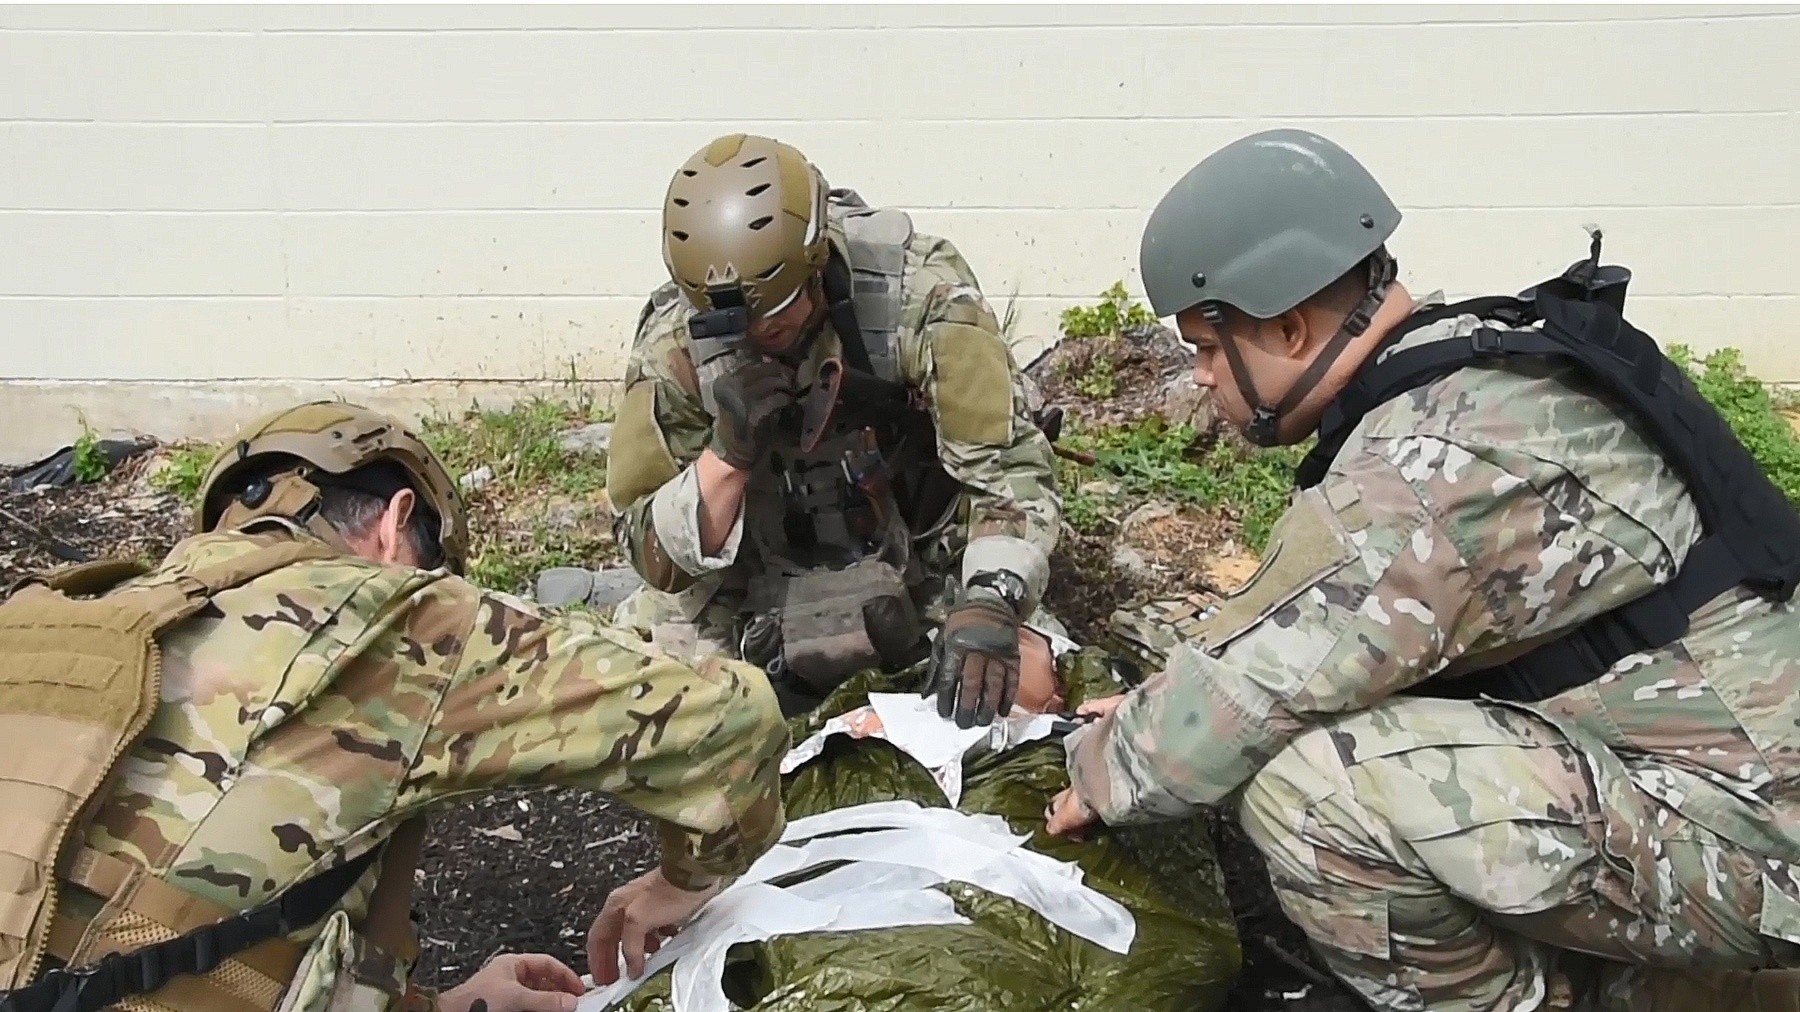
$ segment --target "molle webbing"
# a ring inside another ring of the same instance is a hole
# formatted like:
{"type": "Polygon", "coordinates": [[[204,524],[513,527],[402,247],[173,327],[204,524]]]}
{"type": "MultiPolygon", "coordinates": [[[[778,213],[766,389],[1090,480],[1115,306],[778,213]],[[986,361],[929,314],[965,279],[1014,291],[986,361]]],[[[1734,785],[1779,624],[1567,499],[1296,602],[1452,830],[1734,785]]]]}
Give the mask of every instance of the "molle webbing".
{"type": "Polygon", "coordinates": [[[9,744],[0,757],[0,897],[0,991],[27,984],[36,971],[57,914],[57,861],[79,837],[96,801],[105,793],[117,763],[146,728],[159,702],[161,657],[156,638],[160,631],[202,609],[214,595],[292,563],[337,554],[326,545],[283,540],[172,582],[84,599],[72,595],[102,593],[142,568],[115,562],[93,563],[21,583],[0,609],[0,738],[9,744]]]}

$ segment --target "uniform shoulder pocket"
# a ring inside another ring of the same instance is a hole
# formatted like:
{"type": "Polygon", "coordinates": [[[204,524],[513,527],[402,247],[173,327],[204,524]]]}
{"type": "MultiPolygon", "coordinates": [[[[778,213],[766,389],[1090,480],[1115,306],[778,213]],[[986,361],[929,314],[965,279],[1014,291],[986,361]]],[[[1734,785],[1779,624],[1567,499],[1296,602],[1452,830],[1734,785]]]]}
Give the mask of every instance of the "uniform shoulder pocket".
{"type": "Polygon", "coordinates": [[[1301,492],[1274,528],[1260,567],[1242,587],[1228,595],[1203,625],[1200,633],[1203,649],[1216,657],[1227,645],[1255,627],[1309,589],[1353,560],[1357,555],[1337,513],[1316,489],[1301,492]]]}

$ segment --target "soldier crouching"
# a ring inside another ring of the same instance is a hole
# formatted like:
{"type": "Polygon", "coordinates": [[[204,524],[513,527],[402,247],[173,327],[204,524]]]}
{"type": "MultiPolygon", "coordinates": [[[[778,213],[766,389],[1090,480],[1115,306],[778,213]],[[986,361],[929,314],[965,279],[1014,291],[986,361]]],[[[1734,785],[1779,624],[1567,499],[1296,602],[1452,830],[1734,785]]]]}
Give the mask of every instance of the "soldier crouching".
{"type": "Polygon", "coordinates": [[[985,724],[1016,702],[1047,706],[1055,681],[1038,608],[1059,523],[1051,445],[1028,415],[1021,375],[969,267],[949,241],[915,232],[905,213],[870,209],[849,191],[833,191],[799,151],[771,139],[738,134],[720,138],[693,156],[672,178],[663,214],[663,254],[672,280],[653,294],[640,319],[609,459],[608,493],[619,513],[617,539],[648,586],[620,605],[616,619],[681,657],[725,652],[767,669],[790,715],[814,705],[853,672],[873,667],[897,670],[934,654],[927,690],[960,725],[985,724]],[[934,653],[926,629],[942,622],[934,653]],[[1021,658],[1030,671],[1020,689],[1021,658]]]}
{"type": "Polygon", "coordinates": [[[1197,347],[1196,380],[1254,443],[1291,445],[1316,435],[1260,572],[1168,653],[1165,670],[1130,693],[1090,708],[1101,718],[1068,738],[1071,787],[1053,803],[1052,833],[1176,817],[1203,805],[1232,805],[1264,857],[1280,904],[1331,969],[1373,1008],[1404,1010],[1794,1008],[1800,1003],[1800,742],[1792,705],[1800,682],[1800,517],[1682,370],[1623,315],[1628,270],[1600,264],[1598,234],[1587,259],[1526,292],[1453,302],[1407,293],[1386,246],[1401,214],[1371,174],[1341,146],[1308,131],[1280,129],[1245,136],[1198,163],[1161,201],[1145,229],[1141,262],[1150,302],[1197,347]]]}
{"type": "Polygon", "coordinates": [[[590,967],[601,982],[642,970],[645,953],[776,842],[784,826],[777,765],[790,740],[764,676],[748,665],[716,658],[690,667],[658,655],[631,636],[570,617],[549,616],[460,579],[468,531],[456,487],[429,449],[393,419],[348,404],[321,402],[281,411],[241,431],[205,476],[197,532],[151,570],[126,562],[89,563],[24,584],[0,608],[0,860],[0,1010],[7,1012],[349,1012],[571,1009],[583,987],[573,971],[548,956],[505,956],[442,996],[407,985],[417,946],[408,912],[425,815],[449,803],[517,786],[555,784],[604,791],[655,818],[663,852],[661,867],[613,892],[590,932],[590,967]]]}

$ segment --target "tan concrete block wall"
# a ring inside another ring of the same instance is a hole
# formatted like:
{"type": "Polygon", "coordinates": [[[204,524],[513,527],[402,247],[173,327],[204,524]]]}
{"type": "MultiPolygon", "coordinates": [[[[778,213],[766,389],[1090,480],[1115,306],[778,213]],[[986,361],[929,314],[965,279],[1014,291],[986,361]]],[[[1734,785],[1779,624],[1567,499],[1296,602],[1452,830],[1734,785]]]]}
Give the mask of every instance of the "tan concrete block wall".
{"type": "Polygon", "coordinates": [[[1122,279],[1135,291],[1138,232],[1151,205],[1199,156],[1247,131],[1278,124],[1318,128],[1351,147],[1384,179],[1407,214],[1395,246],[1408,285],[1463,295],[1522,287],[1579,256],[1587,221],[1607,229],[1609,257],[1634,267],[1635,317],[1665,341],[1740,346],[1766,379],[1800,382],[1789,342],[1800,336],[1800,77],[1800,6],[1214,7],[733,7],[12,7],[0,9],[0,459],[22,459],[68,440],[81,412],[95,427],[217,437],[239,416],[303,392],[336,392],[412,412],[522,394],[575,375],[601,384],[618,377],[631,322],[660,273],[655,217],[669,172],[695,147],[732,128],[768,132],[802,146],[837,184],[916,213],[921,227],[954,239],[999,307],[1014,303],[1025,349],[1051,336],[1057,312],[1122,279]]]}

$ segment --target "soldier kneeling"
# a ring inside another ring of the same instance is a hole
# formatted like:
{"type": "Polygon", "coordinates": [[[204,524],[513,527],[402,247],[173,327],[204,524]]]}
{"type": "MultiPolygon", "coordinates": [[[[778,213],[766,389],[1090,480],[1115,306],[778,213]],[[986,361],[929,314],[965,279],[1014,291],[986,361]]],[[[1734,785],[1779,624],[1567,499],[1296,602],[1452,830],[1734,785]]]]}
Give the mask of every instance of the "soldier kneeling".
{"type": "Polygon", "coordinates": [[[680,656],[727,652],[766,667],[790,715],[810,708],[853,672],[874,667],[899,670],[933,653],[926,626],[942,622],[926,691],[937,693],[941,713],[968,728],[1011,710],[1022,659],[1033,660],[1033,695],[1048,700],[1055,680],[1036,614],[1059,524],[1052,447],[1028,414],[1021,376],[969,266],[949,241],[915,232],[906,214],[868,208],[852,191],[834,191],[799,151],[767,137],[724,136],[694,155],[672,178],[663,215],[663,254],[672,280],[653,294],[639,322],[609,462],[608,493],[619,512],[618,540],[648,587],[620,605],[618,619],[680,656]]]}

